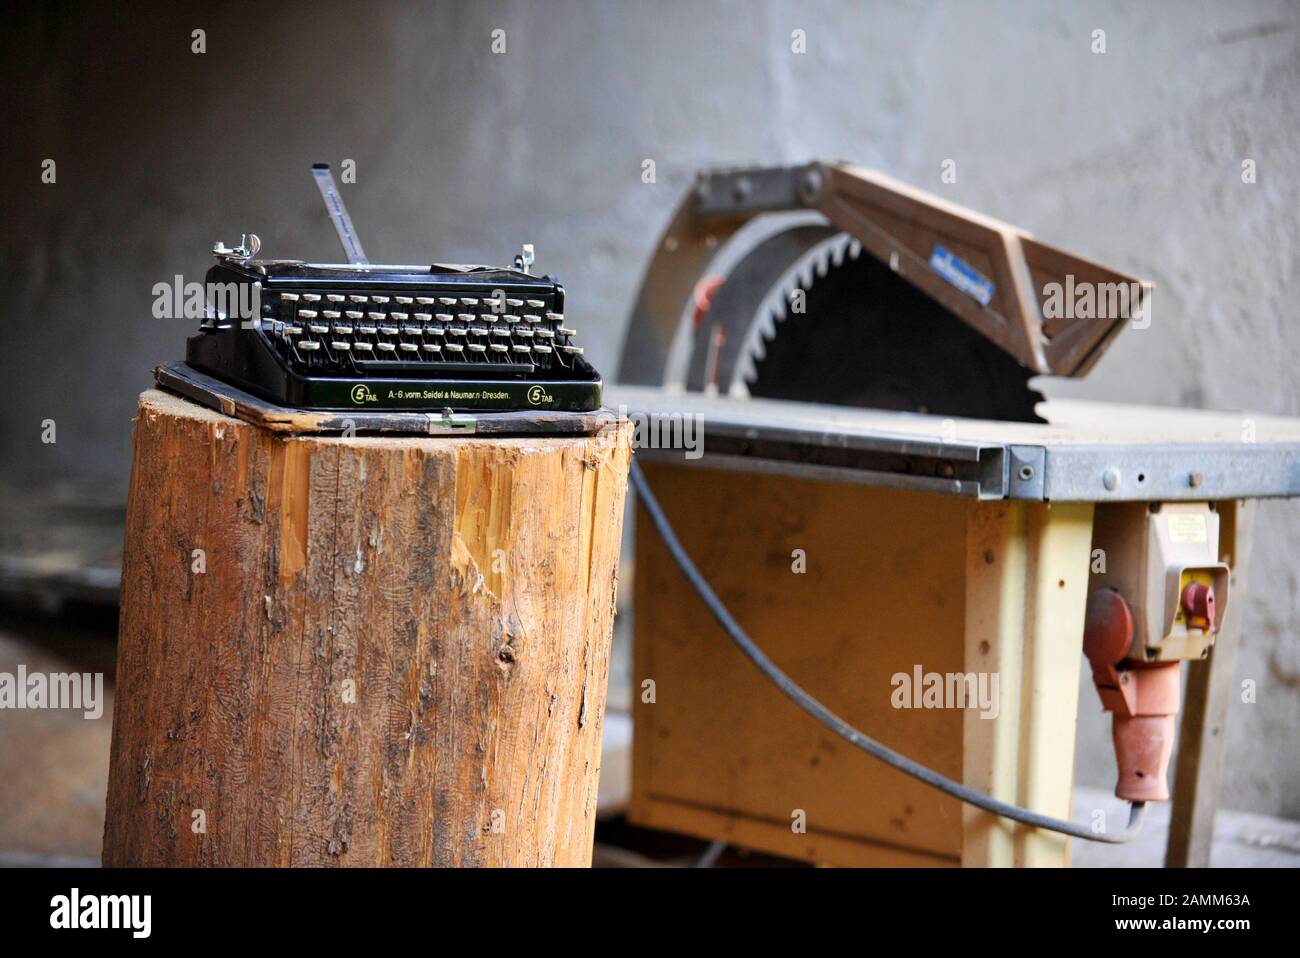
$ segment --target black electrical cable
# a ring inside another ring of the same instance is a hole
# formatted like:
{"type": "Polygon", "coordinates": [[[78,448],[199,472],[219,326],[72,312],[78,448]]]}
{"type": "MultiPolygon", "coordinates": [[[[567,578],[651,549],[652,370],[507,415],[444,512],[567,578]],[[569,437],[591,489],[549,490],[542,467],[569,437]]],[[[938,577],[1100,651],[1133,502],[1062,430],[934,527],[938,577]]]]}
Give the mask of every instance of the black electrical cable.
{"type": "Polygon", "coordinates": [[[725,842],[717,841],[713,841],[695,861],[692,866],[695,868],[710,868],[714,866],[727,847],[725,842]]]}
{"type": "Polygon", "coordinates": [[[1132,803],[1127,830],[1117,835],[1097,834],[1079,824],[1035,812],[994,798],[951,779],[889,748],[852,727],[807,693],[773,663],[744,631],[717,597],[685,551],[652,492],[637,462],[633,459],[630,469],[631,481],[653,524],[681,570],[714,617],[745,656],[784,694],[802,709],[848,742],[894,768],[966,803],[1020,823],[1085,840],[1113,844],[1127,843],[1138,836],[1145,814],[1145,803],[1132,803]]]}

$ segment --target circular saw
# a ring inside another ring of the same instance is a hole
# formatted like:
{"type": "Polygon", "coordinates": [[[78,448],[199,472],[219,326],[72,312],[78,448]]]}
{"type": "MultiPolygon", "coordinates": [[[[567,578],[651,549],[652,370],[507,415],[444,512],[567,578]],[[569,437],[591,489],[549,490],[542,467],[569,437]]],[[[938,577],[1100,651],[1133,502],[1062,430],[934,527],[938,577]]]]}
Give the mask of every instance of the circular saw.
{"type": "Polygon", "coordinates": [[[690,390],[986,419],[1038,421],[1034,405],[1043,398],[1028,383],[1036,375],[1082,376],[1129,320],[1148,308],[1150,285],[1035,240],[1027,233],[862,167],[818,162],[802,166],[729,169],[702,173],[679,206],[646,272],[625,343],[619,379],[626,383],[682,386],[690,390]],[[1065,315],[1048,308],[1052,285],[1122,290],[1124,308],[1107,317],[1065,315]]]}

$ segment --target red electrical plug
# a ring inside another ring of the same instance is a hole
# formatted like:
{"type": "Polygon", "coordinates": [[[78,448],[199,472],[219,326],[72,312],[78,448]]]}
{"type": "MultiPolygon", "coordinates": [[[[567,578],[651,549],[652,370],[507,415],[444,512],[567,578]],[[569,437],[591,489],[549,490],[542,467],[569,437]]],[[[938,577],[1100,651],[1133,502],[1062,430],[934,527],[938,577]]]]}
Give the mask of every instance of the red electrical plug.
{"type": "MultiPolygon", "coordinates": [[[[1135,627],[1131,608],[1118,591],[1108,588],[1092,592],[1087,603],[1083,648],[1092,668],[1094,681],[1104,708],[1113,713],[1112,735],[1119,772],[1115,795],[1131,802],[1163,801],[1168,799],[1167,771],[1175,734],[1175,717],[1181,704],[1179,661],[1149,663],[1129,656],[1135,627]]],[[[1207,589],[1212,623],[1213,592],[1207,589]]],[[[1207,599],[1198,593],[1198,601],[1207,599]]],[[[1204,600],[1198,607],[1206,608],[1204,600]]]]}

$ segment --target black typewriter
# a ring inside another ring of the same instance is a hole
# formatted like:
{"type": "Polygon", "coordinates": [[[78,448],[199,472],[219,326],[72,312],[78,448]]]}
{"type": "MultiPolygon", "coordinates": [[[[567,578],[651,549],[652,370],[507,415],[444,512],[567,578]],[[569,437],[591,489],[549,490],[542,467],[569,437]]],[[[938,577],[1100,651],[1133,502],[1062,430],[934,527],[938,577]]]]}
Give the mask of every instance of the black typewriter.
{"type": "Polygon", "coordinates": [[[533,249],[525,245],[512,268],[448,265],[416,266],[370,265],[365,258],[327,167],[312,168],[349,260],[345,265],[256,259],[261,241],[248,235],[233,249],[217,244],[213,251],[218,263],[207,272],[207,306],[199,333],[187,340],[188,365],[267,400],[290,407],[321,410],[590,411],[600,406],[602,383],[564,319],[564,288],[551,277],[532,275],[533,249]]]}

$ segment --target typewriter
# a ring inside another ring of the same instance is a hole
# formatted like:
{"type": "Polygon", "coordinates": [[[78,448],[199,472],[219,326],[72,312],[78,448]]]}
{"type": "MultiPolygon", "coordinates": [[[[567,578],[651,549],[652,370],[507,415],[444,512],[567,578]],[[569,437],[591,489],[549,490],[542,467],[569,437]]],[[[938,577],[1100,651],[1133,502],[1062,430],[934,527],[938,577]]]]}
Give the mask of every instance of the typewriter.
{"type": "Polygon", "coordinates": [[[206,275],[207,304],[199,332],[187,340],[187,363],[193,368],[267,400],[289,407],[320,410],[591,411],[600,406],[602,380],[586,359],[564,317],[564,288],[552,278],[532,275],[533,249],[525,245],[512,268],[452,265],[409,266],[371,265],[366,259],[327,166],[319,164],[312,169],[349,261],[345,265],[256,258],[261,241],[247,234],[237,247],[213,246],[217,262],[206,275]]]}

